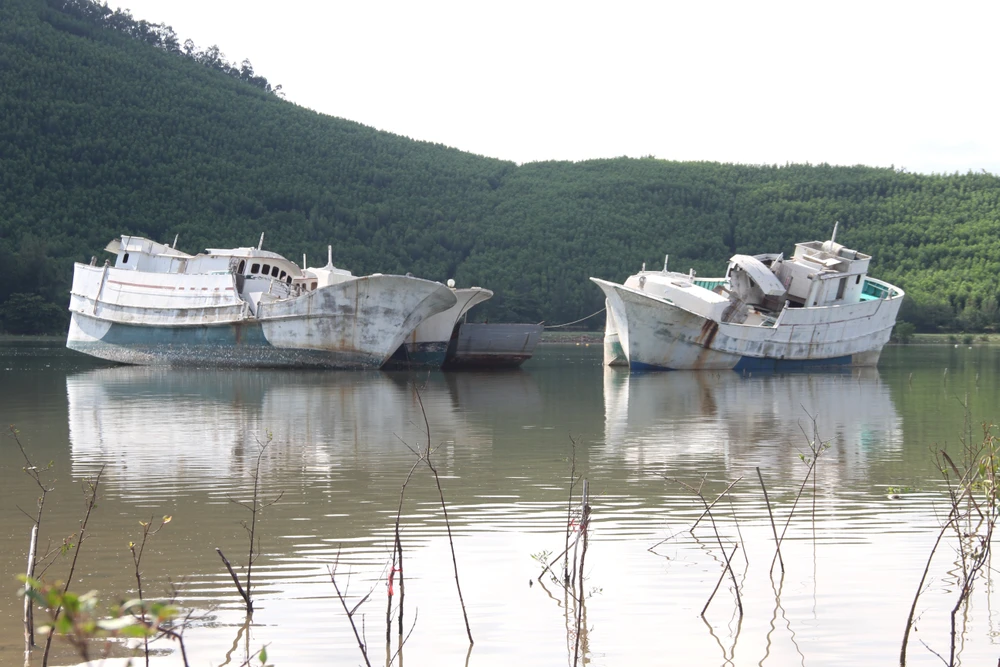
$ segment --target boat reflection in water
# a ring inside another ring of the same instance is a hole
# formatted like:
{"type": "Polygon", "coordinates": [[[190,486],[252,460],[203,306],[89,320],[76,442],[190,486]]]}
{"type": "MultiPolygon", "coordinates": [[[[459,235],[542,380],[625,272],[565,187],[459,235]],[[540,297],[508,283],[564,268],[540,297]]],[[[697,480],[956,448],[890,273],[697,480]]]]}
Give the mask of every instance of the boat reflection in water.
{"type": "Polygon", "coordinates": [[[491,423],[508,417],[512,411],[528,415],[541,404],[538,387],[529,373],[412,374],[400,372],[287,371],[262,369],[206,370],[122,365],[68,376],[66,380],[73,467],[75,475],[91,475],[105,464],[107,481],[141,489],[147,500],[160,483],[164,494],[190,493],[201,487],[225,493],[224,486],[244,483],[258,453],[257,441],[264,442],[270,433],[274,443],[263,463],[261,471],[285,479],[324,477],[324,471],[355,469],[379,474],[390,467],[405,471],[414,456],[408,447],[426,447],[425,413],[434,446],[445,445],[439,456],[452,456],[457,442],[466,465],[478,457],[491,455],[493,442],[491,423]],[[413,388],[419,387],[419,402],[413,388]]]}
{"type": "Polygon", "coordinates": [[[130,487],[140,485],[145,499],[157,483],[165,483],[164,492],[191,491],[202,485],[213,489],[245,477],[259,452],[255,439],[264,442],[270,433],[274,442],[261,471],[290,477],[295,469],[311,477],[341,467],[377,469],[386,466],[387,458],[413,459],[407,444],[418,449],[426,446],[425,411],[435,445],[459,442],[468,456],[491,449],[492,435],[474,421],[475,413],[457,409],[460,402],[484,403],[477,393],[510,392],[496,384],[516,382],[519,396],[532,395],[522,385],[532,379],[524,373],[497,377],[485,382],[447,382],[440,373],[433,376],[378,372],[305,372],[270,370],[206,370],[151,367],[115,367],[69,376],[66,382],[74,474],[87,475],[106,465],[106,479],[130,487]],[[412,389],[415,381],[420,387],[420,402],[412,389]]]}
{"type": "Polygon", "coordinates": [[[664,374],[634,374],[608,367],[604,375],[606,454],[627,458],[638,468],[663,464],[701,474],[713,459],[731,475],[752,474],[755,466],[789,472],[802,465],[797,453],[808,453],[815,426],[820,442],[831,445],[821,461],[836,461],[834,466],[820,466],[820,473],[848,479],[865,476],[871,459],[899,449],[902,443],[902,421],[886,385],[881,383],[876,369],[860,368],[847,372],[745,376],[730,372],[676,372],[664,374]]]}

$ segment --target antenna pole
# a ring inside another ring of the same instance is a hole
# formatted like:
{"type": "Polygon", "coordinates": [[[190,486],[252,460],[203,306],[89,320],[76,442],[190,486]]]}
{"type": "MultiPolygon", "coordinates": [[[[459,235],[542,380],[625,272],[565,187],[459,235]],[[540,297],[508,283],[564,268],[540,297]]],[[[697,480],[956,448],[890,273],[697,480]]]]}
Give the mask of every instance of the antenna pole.
{"type": "Polygon", "coordinates": [[[179,234],[175,234],[175,238],[173,242],[172,248],[176,248],[177,241],[179,236],[179,234]]]}
{"type": "Polygon", "coordinates": [[[839,221],[835,221],[835,223],[833,231],[831,238],[831,243],[836,241],[835,240],[837,230],[839,223],[839,221]]]}
{"type": "Polygon", "coordinates": [[[328,245],[328,265],[332,265],[332,245],[328,245]]]}
{"type": "Polygon", "coordinates": [[[260,250],[262,249],[262,246],[264,238],[264,232],[262,232],[260,236],[260,238],[257,249],[260,250]]]}

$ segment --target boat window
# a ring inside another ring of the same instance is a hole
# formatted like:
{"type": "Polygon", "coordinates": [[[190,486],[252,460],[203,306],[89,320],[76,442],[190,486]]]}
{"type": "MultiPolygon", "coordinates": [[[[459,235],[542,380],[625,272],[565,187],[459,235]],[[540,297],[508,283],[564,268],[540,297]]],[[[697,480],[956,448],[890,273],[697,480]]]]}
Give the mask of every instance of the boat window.
{"type": "Polygon", "coordinates": [[[839,281],[836,299],[838,300],[843,299],[845,291],[847,279],[846,277],[842,277],[839,281]]]}
{"type": "Polygon", "coordinates": [[[287,284],[291,284],[292,282],[292,278],[290,275],[286,277],[286,282],[287,284]]]}
{"type": "Polygon", "coordinates": [[[280,279],[284,279],[286,276],[286,272],[283,270],[282,270],[279,277],[280,279]]]}
{"type": "Polygon", "coordinates": [[[129,258],[129,253],[126,252],[123,257],[123,263],[127,263],[129,258]]]}
{"type": "Polygon", "coordinates": [[[278,277],[279,273],[279,267],[275,265],[272,269],[271,274],[274,277],[278,277]]]}
{"type": "Polygon", "coordinates": [[[856,284],[859,284],[861,279],[861,277],[859,274],[856,278],[856,284]]]}
{"type": "Polygon", "coordinates": [[[251,267],[251,274],[255,274],[259,273],[260,267],[261,266],[257,263],[253,263],[251,267]]]}
{"type": "Polygon", "coordinates": [[[242,274],[244,273],[245,267],[245,260],[241,260],[238,266],[237,273],[242,274]]]}
{"type": "Polygon", "coordinates": [[[261,272],[261,274],[267,276],[270,272],[270,265],[266,264],[263,264],[261,272]]]}
{"type": "Polygon", "coordinates": [[[313,290],[317,289],[318,284],[317,281],[312,281],[310,287],[311,290],[313,290]]]}

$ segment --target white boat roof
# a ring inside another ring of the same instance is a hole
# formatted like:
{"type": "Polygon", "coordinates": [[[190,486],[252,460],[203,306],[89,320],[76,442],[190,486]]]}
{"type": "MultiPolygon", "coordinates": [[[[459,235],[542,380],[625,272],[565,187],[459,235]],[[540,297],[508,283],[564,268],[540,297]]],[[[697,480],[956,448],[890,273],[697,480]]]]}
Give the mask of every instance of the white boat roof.
{"type": "Polygon", "coordinates": [[[266,259],[276,259],[290,261],[280,254],[251,247],[240,247],[228,249],[210,248],[206,250],[206,254],[218,256],[252,257],[266,259]]]}
{"type": "Polygon", "coordinates": [[[757,284],[766,296],[781,296],[787,291],[781,282],[771,271],[771,270],[755,257],[741,254],[737,254],[730,258],[730,266],[738,266],[746,272],[757,284]]]}
{"type": "Polygon", "coordinates": [[[142,237],[132,236],[123,236],[119,239],[115,239],[108,243],[104,250],[112,254],[118,254],[124,250],[126,252],[142,252],[143,248],[143,244],[150,244],[151,253],[160,256],[183,259],[191,258],[192,255],[185,253],[165,244],[156,243],[142,237]]]}

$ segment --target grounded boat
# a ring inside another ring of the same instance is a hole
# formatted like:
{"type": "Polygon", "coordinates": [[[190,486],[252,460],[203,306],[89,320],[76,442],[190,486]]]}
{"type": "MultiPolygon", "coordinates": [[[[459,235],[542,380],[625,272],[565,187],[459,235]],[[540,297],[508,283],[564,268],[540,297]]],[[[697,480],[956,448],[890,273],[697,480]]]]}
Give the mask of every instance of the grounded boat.
{"type": "Polygon", "coordinates": [[[454,292],[456,299],[455,305],[426,319],[408,335],[406,341],[392,356],[386,366],[391,369],[410,368],[441,368],[445,360],[450,341],[458,323],[472,307],[487,300],[493,296],[493,291],[474,286],[469,288],[453,288],[454,280],[448,280],[449,288],[454,292]]]}
{"type": "Polygon", "coordinates": [[[473,323],[463,322],[458,325],[449,345],[443,368],[447,370],[500,368],[516,368],[531,357],[543,330],[543,326],[539,324],[473,323]]]}
{"type": "Polygon", "coordinates": [[[133,364],[257,367],[380,368],[415,328],[429,317],[456,305],[455,294],[442,284],[412,277],[376,274],[358,278],[328,262],[324,267],[302,269],[279,254],[256,248],[212,249],[193,256],[169,246],[138,237],[124,236],[105,248],[116,255],[115,266],[76,263],[69,307],[72,315],[66,347],[111,361],[133,364]]]}
{"type": "Polygon", "coordinates": [[[643,270],[619,284],[591,277],[606,295],[607,314],[604,356],[606,365],[627,365],[634,370],[713,369],[781,371],[806,367],[839,365],[874,366],[889,338],[905,293],[896,286],[866,276],[871,257],[835,242],[836,226],[831,241],[798,243],[792,259],[784,259],[783,254],[733,255],[724,279],[698,279],[693,272],[685,273],[643,270]]]}

